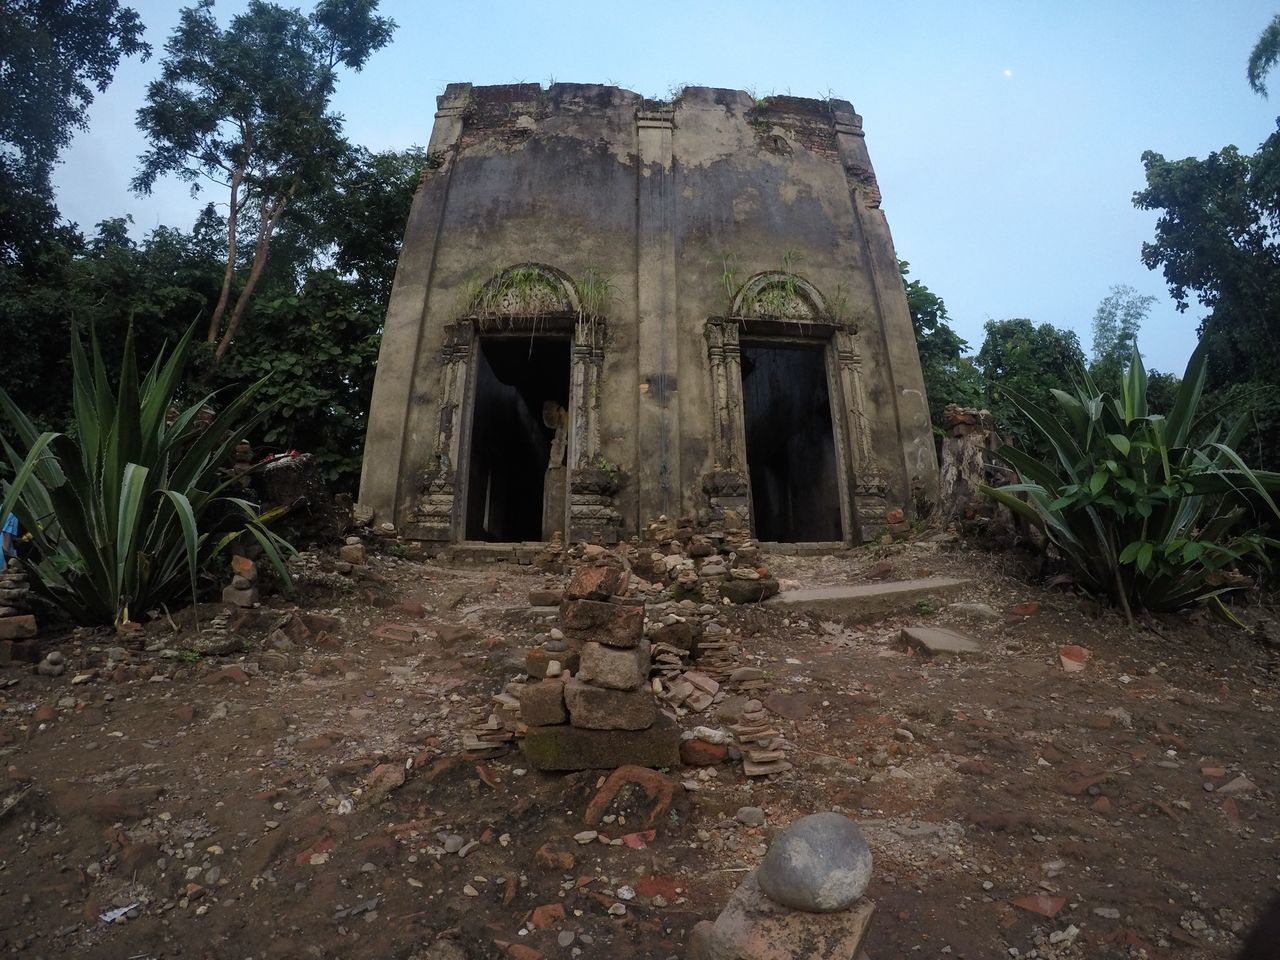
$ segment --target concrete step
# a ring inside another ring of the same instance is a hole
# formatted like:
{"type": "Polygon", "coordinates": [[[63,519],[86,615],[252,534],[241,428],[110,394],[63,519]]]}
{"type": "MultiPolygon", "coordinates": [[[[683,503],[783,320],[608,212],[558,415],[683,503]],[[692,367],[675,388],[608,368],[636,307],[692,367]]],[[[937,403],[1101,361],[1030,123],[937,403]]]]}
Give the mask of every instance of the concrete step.
{"type": "Polygon", "coordinates": [[[964,593],[970,585],[969,580],[936,577],[916,580],[829,586],[786,591],[765,602],[766,607],[802,611],[833,617],[853,617],[863,620],[873,620],[895,613],[917,611],[920,601],[932,601],[935,608],[943,601],[964,593]]]}
{"type": "Polygon", "coordinates": [[[445,556],[449,562],[464,563],[477,563],[506,561],[521,564],[532,564],[546,548],[546,543],[536,542],[521,542],[495,543],[468,541],[449,545],[445,550],[445,556]]]}
{"type": "Polygon", "coordinates": [[[856,549],[843,542],[760,542],[759,546],[765,555],[781,555],[807,557],[826,556],[846,553],[856,549]]]}

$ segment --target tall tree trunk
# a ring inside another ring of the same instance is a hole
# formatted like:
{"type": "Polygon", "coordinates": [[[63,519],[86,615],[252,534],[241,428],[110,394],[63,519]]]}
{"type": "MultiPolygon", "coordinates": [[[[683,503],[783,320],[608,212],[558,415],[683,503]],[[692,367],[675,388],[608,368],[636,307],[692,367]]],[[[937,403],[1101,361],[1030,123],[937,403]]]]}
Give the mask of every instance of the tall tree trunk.
{"type": "Polygon", "coordinates": [[[265,266],[272,234],[275,226],[297,188],[296,179],[286,193],[279,198],[274,207],[269,208],[265,197],[260,206],[260,224],[257,242],[249,276],[244,287],[237,299],[229,320],[214,354],[214,368],[218,366],[228,350],[241,321],[245,310],[265,266]]]}
{"type": "Polygon", "coordinates": [[[228,249],[227,262],[218,301],[211,317],[206,340],[211,344],[217,342],[221,329],[222,321],[228,305],[230,292],[234,277],[235,263],[237,252],[237,224],[239,208],[241,204],[239,194],[244,172],[244,166],[238,166],[233,173],[230,188],[230,202],[228,220],[228,249]]]}

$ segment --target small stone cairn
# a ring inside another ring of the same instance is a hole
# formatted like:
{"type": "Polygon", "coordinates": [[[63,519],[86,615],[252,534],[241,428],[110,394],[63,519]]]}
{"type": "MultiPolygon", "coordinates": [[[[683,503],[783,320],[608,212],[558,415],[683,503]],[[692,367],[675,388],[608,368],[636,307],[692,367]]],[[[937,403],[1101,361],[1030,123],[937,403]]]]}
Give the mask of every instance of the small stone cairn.
{"type": "Polygon", "coordinates": [[[853,960],[858,956],[876,908],[864,895],[872,874],[873,858],[862,832],[850,819],[832,811],[807,816],[790,825],[774,842],[758,868],[745,878],[715,921],[702,921],[693,928],[686,955],[691,960],[853,960]]]}
{"type": "Polygon", "coordinates": [[[608,768],[626,764],[642,766],[675,766],[678,762],[679,733],[672,719],[660,711],[650,682],[651,644],[645,637],[645,610],[643,601],[625,596],[631,572],[619,554],[599,551],[595,562],[576,568],[565,589],[560,610],[562,626],[552,631],[549,639],[528,654],[527,671],[535,680],[520,689],[520,717],[527,728],[523,746],[531,765],[547,770],[608,768]]]}
{"type": "Polygon", "coordinates": [[[258,572],[255,562],[248,557],[237,555],[231,558],[232,582],[222,590],[222,602],[242,608],[252,608],[259,600],[259,592],[257,584],[258,572]]]}
{"type": "Polygon", "coordinates": [[[4,570],[0,575],[0,643],[5,644],[0,659],[34,661],[36,657],[33,641],[37,634],[37,624],[30,605],[30,587],[25,569],[18,558],[9,558],[4,570]]]}

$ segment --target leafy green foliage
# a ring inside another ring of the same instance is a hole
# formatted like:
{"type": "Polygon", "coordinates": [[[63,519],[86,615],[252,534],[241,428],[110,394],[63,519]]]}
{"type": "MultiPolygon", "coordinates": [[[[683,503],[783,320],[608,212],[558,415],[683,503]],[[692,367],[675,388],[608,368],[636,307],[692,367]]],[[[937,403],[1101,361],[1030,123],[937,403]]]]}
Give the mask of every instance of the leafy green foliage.
{"type": "Polygon", "coordinates": [[[910,264],[906,261],[899,261],[899,268],[904,281],[907,302],[914,330],[929,404],[931,420],[936,433],[941,433],[942,411],[946,405],[952,403],[964,406],[983,406],[985,398],[980,374],[970,357],[964,356],[969,344],[951,328],[945,302],[918,280],[907,280],[910,264]]]}
{"type": "MultiPolygon", "coordinates": [[[[191,365],[209,387],[241,387],[274,373],[255,397],[253,409],[272,408],[246,439],[272,450],[295,448],[313,453],[336,488],[353,491],[358,477],[365,422],[382,323],[396,269],[400,239],[422,166],[421,148],[400,151],[349,151],[326,189],[301,200],[283,220],[278,242],[238,342],[242,345],[213,370],[211,346],[201,341],[192,345],[191,365]]],[[[70,358],[65,347],[74,325],[96,329],[108,368],[118,367],[126,332],[132,326],[140,364],[148,364],[188,328],[192,315],[208,316],[217,301],[223,277],[226,224],[210,204],[190,232],[162,226],[136,242],[129,238],[127,219],[105,220],[89,241],[74,235],[66,244],[50,244],[35,271],[0,271],[0,341],[11,346],[6,358],[6,385],[17,404],[42,428],[70,420],[69,398],[48,385],[71,380],[70,358]]]]}
{"type": "Polygon", "coordinates": [[[150,47],[142,41],[143,27],[136,12],[114,0],[8,0],[0,5],[0,173],[0,263],[24,261],[37,254],[58,219],[49,178],[59,152],[69,144],[76,130],[85,128],[87,112],[96,92],[106,90],[122,57],[150,54],[150,47]]]}
{"type": "Polygon", "coordinates": [[[1089,374],[1108,392],[1117,392],[1126,361],[1137,347],[1137,339],[1140,328],[1156,298],[1149,295],[1141,295],[1129,285],[1115,285],[1100,303],[1095,313],[1092,324],[1092,362],[1089,374]]]}
{"type": "Polygon", "coordinates": [[[169,344],[179,339],[194,317],[208,310],[217,294],[220,277],[216,231],[220,228],[214,213],[208,210],[191,234],[162,226],[137,243],[129,238],[126,218],[103,221],[92,238],[70,237],[66,243],[48,243],[39,259],[24,270],[0,270],[0,343],[6,344],[5,386],[15,401],[36,423],[47,428],[70,421],[70,393],[50,386],[71,382],[71,358],[66,346],[76,326],[93,328],[98,334],[108,368],[119,368],[126,335],[131,323],[140,363],[148,364],[169,344]]]}
{"type": "Polygon", "coordinates": [[[159,357],[140,381],[131,334],[125,340],[118,389],[113,392],[96,338],[90,358],[77,335],[71,339],[74,433],[41,432],[2,389],[0,404],[19,447],[6,438],[2,444],[14,478],[5,484],[0,516],[14,513],[33,540],[34,562],[29,564],[34,586],[81,623],[122,623],[135,611],[146,611],[189,593],[195,599],[201,567],[234,540],[246,534],[258,543],[286,584],[290,581],[280,551],[292,549],[265,526],[254,505],[227,492],[233,478],[222,473],[238,440],[266,412],[249,413],[262,381],[227,401],[207,420],[202,416],[213,393],[179,408],[176,401],[195,329],[193,325],[167,358],[159,357]]]}
{"type": "MultiPolygon", "coordinates": [[[[1147,390],[1148,407],[1150,412],[1167,416],[1172,409],[1176,400],[1181,381],[1178,375],[1156,371],[1151,371],[1148,377],[1147,390]]],[[[1257,458],[1253,458],[1253,462],[1262,463],[1257,458]]]]}
{"type": "Polygon", "coordinates": [[[1247,79],[1254,92],[1264,97],[1268,95],[1265,83],[1265,78],[1280,57],[1280,15],[1276,15],[1264,28],[1251,52],[1247,67],[1247,79]]]}
{"type": "Polygon", "coordinates": [[[258,299],[253,322],[244,335],[243,346],[228,357],[218,375],[236,384],[264,381],[253,402],[255,408],[271,411],[250,438],[274,451],[297,449],[313,453],[328,482],[338,489],[354,489],[359,477],[366,421],[378,355],[385,304],[369,301],[356,285],[341,278],[332,269],[313,272],[297,292],[288,289],[258,299]]]}
{"type": "Polygon", "coordinates": [[[1143,245],[1142,260],[1151,269],[1161,268],[1179,310],[1186,310],[1193,298],[1210,311],[1200,324],[1201,339],[1208,342],[1209,377],[1211,387],[1247,380],[1280,383],[1280,356],[1273,346],[1280,332],[1280,241],[1276,231],[1280,202],[1280,134],[1273,134],[1252,157],[1231,146],[1200,160],[1192,157],[1173,162],[1150,150],[1142,155],[1148,185],[1134,197],[1136,207],[1160,211],[1154,241],[1143,245]]]}
{"type": "Polygon", "coordinates": [[[276,275],[279,283],[292,283],[308,269],[331,268],[358,287],[361,293],[385,307],[389,299],[409,210],[426,162],[424,148],[415,146],[400,150],[372,151],[353,146],[334,167],[324,188],[298,199],[281,223],[272,260],[281,266],[276,275]]]}
{"type": "Polygon", "coordinates": [[[1116,398],[1100,390],[1084,368],[1079,368],[1080,385],[1071,391],[1050,390],[1059,410],[1053,414],[1017,390],[1008,394],[1053,454],[1043,460],[1017,448],[1003,447],[998,454],[1018,472],[1020,483],[984,491],[1040,528],[1062,553],[1086,591],[1122,606],[1128,614],[1132,609],[1171,610],[1219,595],[1242,585],[1225,574],[1243,562],[1266,563],[1267,549],[1280,544],[1264,535],[1257,519],[1260,514],[1280,519],[1272,494],[1280,489],[1280,474],[1252,471],[1232,448],[1241,432],[1214,427],[1197,440],[1197,414],[1205,381],[1205,348],[1203,344],[1192,355],[1167,417],[1149,412],[1147,376],[1136,350],[1116,398]]]}
{"type": "Polygon", "coordinates": [[[985,383],[988,407],[992,413],[997,429],[1004,438],[1041,454],[1049,452],[1037,430],[1027,421],[1015,396],[1039,396],[1046,389],[1070,389],[1073,372],[1084,366],[1084,355],[1075,332],[1058,329],[1049,324],[1034,325],[1029,319],[1018,318],[985,323],[986,336],[976,359],[985,383]]]}
{"type": "Polygon", "coordinates": [[[166,49],[160,77],[149,84],[145,105],[138,111],[138,124],[150,141],[132,185],[138,192],[148,193],[159,178],[172,173],[198,187],[205,178],[223,186],[228,196],[226,267],[220,295],[209,319],[207,341],[215,345],[214,362],[218,364],[230,348],[265,266],[275,230],[291,201],[324,188],[348,148],[341,134],[341,117],[329,109],[340,65],[358,71],[372,53],[389,42],[395,23],[375,15],[377,0],[320,0],[310,17],[264,0],[255,0],[223,30],[213,15],[213,0],[203,0],[184,10],[166,49]],[[253,237],[253,255],[247,275],[237,284],[236,270],[242,233],[253,237]]]}
{"type": "MultiPolygon", "coordinates": [[[[1208,310],[1199,326],[1200,341],[1206,350],[1208,403],[1242,416],[1246,424],[1241,446],[1260,468],[1280,469],[1280,403],[1274,399],[1280,389],[1280,354],[1275,349],[1280,327],[1280,134],[1274,132],[1251,156],[1230,145],[1201,159],[1193,157],[1172,161],[1150,150],[1143,155],[1147,186],[1133,196],[1136,207],[1160,212],[1154,240],[1143,245],[1143,260],[1150,269],[1161,268],[1179,310],[1187,310],[1195,301],[1208,310]]],[[[1280,46],[1279,19],[1267,27],[1250,63],[1250,79],[1258,89],[1280,46]]]]}

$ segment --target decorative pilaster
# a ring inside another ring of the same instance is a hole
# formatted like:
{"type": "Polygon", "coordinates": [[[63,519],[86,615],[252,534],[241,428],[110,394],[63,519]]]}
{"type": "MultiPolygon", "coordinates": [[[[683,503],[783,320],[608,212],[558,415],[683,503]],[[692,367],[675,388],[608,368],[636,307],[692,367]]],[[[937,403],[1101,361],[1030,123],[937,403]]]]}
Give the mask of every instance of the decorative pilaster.
{"type": "Polygon", "coordinates": [[[583,317],[578,319],[575,325],[571,359],[571,397],[570,406],[571,426],[569,462],[576,467],[591,465],[599,455],[600,376],[603,364],[605,331],[604,320],[583,317]]]}
{"type": "Polygon", "coordinates": [[[448,541],[453,539],[456,516],[457,471],[460,459],[461,423],[470,366],[474,352],[475,328],[471,322],[463,321],[445,327],[445,342],[441,352],[443,374],[441,403],[436,437],[430,461],[422,475],[419,497],[411,520],[418,528],[418,533],[423,539],[448,541]]]}
{"type": "Polygon", "coordinates": [[[621,473],[617,466],[605,462],[600,455],[600,401],[606,329],[603,319],[582,316],[576,321],[572,354],[570,414],[571,419],[568,535],[571,540],[616,542],[620,537],[621,517],[617,510],[615,498],[620,485],[621,473]]]}
{"type": "Polygon", "coordinates": [[[681,449],[677,394],[679,388],[676,262],[676,205],[678,196],[673,157],[674,108],[669,103],[641,108],[636,114],[638,152],[637,177],[637,347],[640,376],[637,424],[637,447],[644,452],[637,462],[639,513],[642,518],[680,511],[681,449]]]}
{"type": "Polygon", "coordinates": [[[845,418],[849,434],[849,447],[853,463],[853,489],[858,533],[862,541],[875,539],[886,525],[887,503],[887,485],[873,452],[870,423],[866,410],[863,363],[854,332],[846,327],[835,332],[835,341],[845,418]]]}
{"type": "Polygon", "coordinates": [[[739,321],[731,318],[715,318],[708,321],[704,329],[708,345],[712,392],[712,411],[713,469],[702,477],[703,491],[713,512],[733,509],[746,522],[748,513],[749,495],[745,468],[746,460],[742,386],[739,321]]]}

